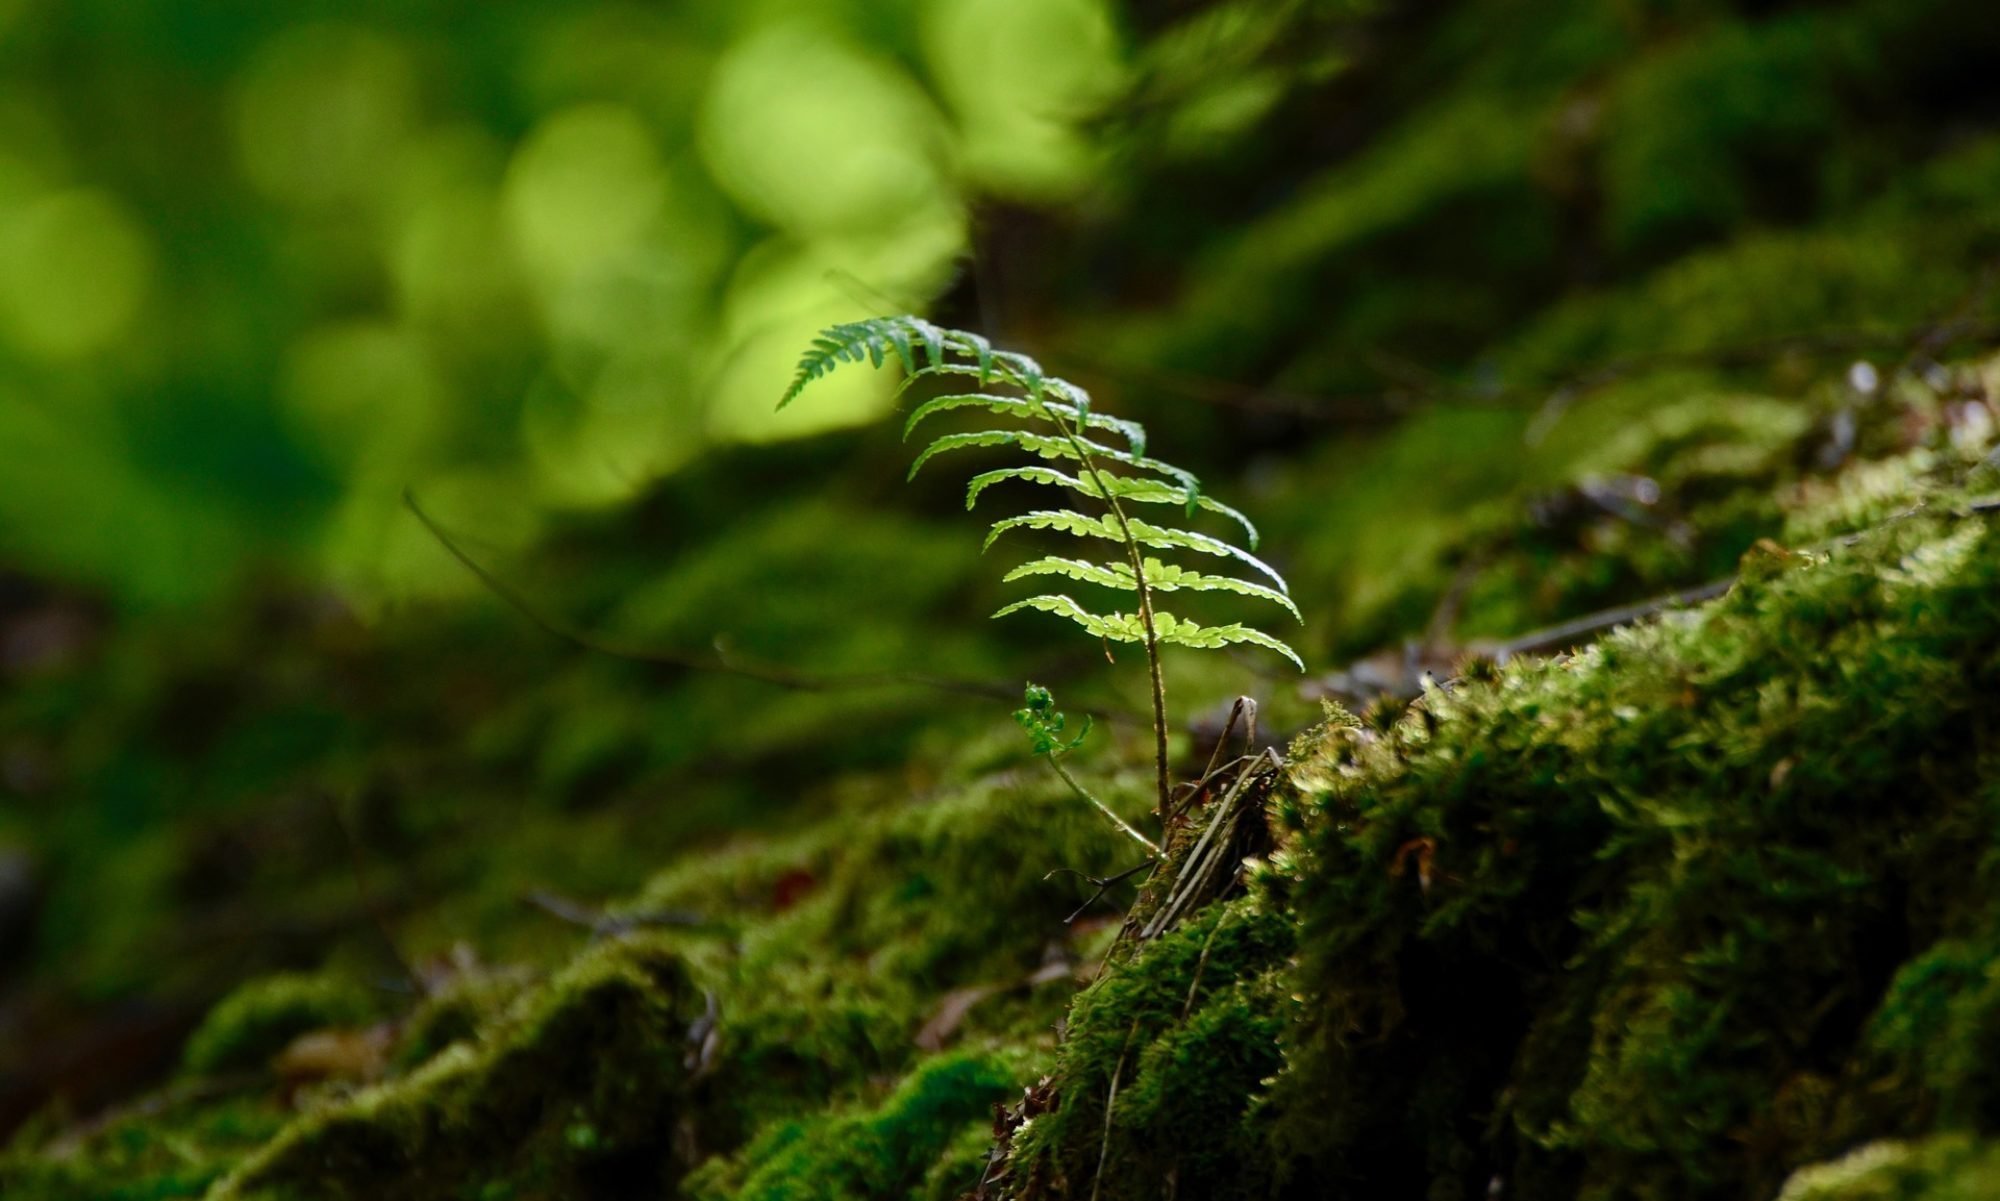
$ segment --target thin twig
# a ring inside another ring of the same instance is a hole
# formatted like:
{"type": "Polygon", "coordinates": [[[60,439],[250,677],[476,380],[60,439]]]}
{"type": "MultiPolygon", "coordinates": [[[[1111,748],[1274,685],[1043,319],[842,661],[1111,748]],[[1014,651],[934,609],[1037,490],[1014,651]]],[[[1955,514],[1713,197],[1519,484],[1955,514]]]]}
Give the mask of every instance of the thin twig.
{"type": "Polygon", "coordinates": [[[386,918],[367,883],[363,851],[359,840],[341,808],[339,800],[331,791],[320,790],[319,794],[326,804],[347,848],[350,869],[361,905],[400,974],[408,983],[417,997],[426,997],[430,991],[422,977],[402,953],[386,918]]]}
{"type": "Polygon", "coordinates": [[[1111,1079],[1105,1110],[1100,1156],[1094,1177],[1091,1196],[1093,1201],[1097,1201],[1101,1187],[1104,1168],[1108,1158],[1113,1113],[1124,1066],[1131,1042],[1136,1033],[1138,1021],[1135,1017],[1129,1028],[1111,1079]]]}
{"type": "MultiPolygon", "coordinates": [[[[742,677],[797,691],[859,690],[886,687],[915,687],[1009,702],[1018,698],[1018,686],[906,671],[847,674],[818,674],[744,661],[721,652],[705,655],[669,650],[620,646],[547,616],[514,588],[472,557],[420,506],[412,489],[404,489],[405,506],[450,555],[510,608],[548,635],[584,649],[622,659],[742,677]]],[[[1113,711],[1099,715],[1111,721],[1132,722],[1134,716],[1113,711]]]]}
{"type": "Polygon", "coordinates": [[[706,926],[710,920],[704,915],[690,910],[650,910],[615,914],[579,903],[550,892],[536,889],[522,897],[525,903],[563,921],[590,929],[595,937],[615,937],[641,928],[688,928],[706,926]]]}
{"type": "Polygon", "coordinates": [[[1071,924],[1101,898],[1105,896],[1111,887],[1145,870],[1157,868],[1159,860],[1149,859],[1111,877],[1095,877],[1073,868],[1056,868],[1043,876],[1044,882],[1059,874],[1072,874],[1095,886],[1098,890],[1065,919],[1065,925],[1071,924]]]}
{"type": "Polygon", "coordinates": [[[1185,860],[1165,902],[1156,911],[1141,934],[1142,939],[1152,939],[1167,929],[1194,898],[1201,895],[1229,854],[1237,819],[1240,815],[1239,803],[1253,784],[1272,770],[1283,768],[1275,750],[1267,749],[1241,771],[1236,781],[1224,795],[1203,834],[1185,860]]]}

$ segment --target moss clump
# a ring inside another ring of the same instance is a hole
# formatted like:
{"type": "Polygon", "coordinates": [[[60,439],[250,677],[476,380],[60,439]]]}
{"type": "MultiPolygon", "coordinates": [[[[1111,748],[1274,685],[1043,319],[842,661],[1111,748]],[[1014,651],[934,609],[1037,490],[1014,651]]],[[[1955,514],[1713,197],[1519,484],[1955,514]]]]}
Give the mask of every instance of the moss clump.
{"type": "Polygon", "coordinates": [[[1283,970],[1294,943],[1290,917],[1266,898],[1247,898],[1212,906],[1199,917],[1145,944],[1076,998],[1055,1075],[1052,1112],[1031,1119],[1015,1136],[1010,1173],[1011,1193],[1117,1197],[1157,1196],[1163,1181],[1173,1180],[1186,1196],[1263,1197],[1274,1180],[1252,1103],[1263,1081],[1280,1067],[1279,1036],[1291,1016],[1283,970]]]}
{"type": "Polygon", "coordinates": [[[188,1085],[153,1098],[144,1105],[109,1115],[92,1124],[43,1139],[28,1129],[0,1155],[0,1195],[11,1201],[152,1201],[201,1197],[232,1163],[270,1138],[286,1120],[282,1108],[261,1099],[218,1094],[188,1085]]]}
{"type": "Polygon", "coordinates": [[[261,1068],[300,1034],[331,1027],[363,1025],[383,1017],[387,1009],[383,994],[353,980],[333,974],[284,973],[253,980],[238,989],[213,1008],[186,1044],[182,1062],[187,1073],[202,1075],[261,1068]]]}
{"type": "Polygon", "coordinates": [[[831,1201],[902,1196],[957,1197],[979,1183],[993,1105],[1016,1091],[1025,1067],[1019,1055],[960,1052],[938,1056],[910,1073],[878,1107],[860,1112],[780,1122],[768,1127],[738,1157],[712,1164],[688,1184],[688,1194],[703,1201],[831,1201]]]}
{"type": "Polygon", "coordinates": [[[702,1005],[677,954],[656,939],[633,938],[589,950],[476,1044],[458,1044],[411,1075],[304,1115],[234,1171],[211,1195],[219,1201],[260,1198],[425,1198],[469,1194],[609,1198],[668,1191],[685,1167],[671,1150],[688,1082],[688,1032],[702,1005]]]}
{"type": "Polygon", "coordinates": [[[1988,1045],[1984,973],[1949,945],[1892,989],[1904,961],[1954,936],[1989,937],[2000,771],[1985,702],[2000,685],[2000,539],[1984,517],[1936,515],[1892,525],[1831,556],[1762,555],[1727,599],[1694,613],[1618,634],[1570,660],[1511,667],[1493,684],[1428,694],[1417,712],[1380,740],[1333,730],[1303,772],[1297,848],[1301,1022],[1273,1106],[1280,1153],[1294,1169],[1388,1195],[1477,1198],[1496,1177],[1516,1196],[1679,1199],[1770,1195],[1790,1169],[1870,1135],[1917,1133],[1935,1095],[1961,1096],[1959,1121],[1984,1121],[1963,1080],[1988,1045]],[[1432,859],[1429,887],[1399,869],[1414,846],[1432,859]]]}
{"type": "Polygon", "coordinates": [[[1834,1161],[1805,1168],[1792,1176],[1778,1196],[1778,1201],[1980,1201],[2000,1194],[2000,1145],[1960,1135],[1947,1135],[1911,1142],[1887,1141],[1868,1144],[1834,1161]]]}

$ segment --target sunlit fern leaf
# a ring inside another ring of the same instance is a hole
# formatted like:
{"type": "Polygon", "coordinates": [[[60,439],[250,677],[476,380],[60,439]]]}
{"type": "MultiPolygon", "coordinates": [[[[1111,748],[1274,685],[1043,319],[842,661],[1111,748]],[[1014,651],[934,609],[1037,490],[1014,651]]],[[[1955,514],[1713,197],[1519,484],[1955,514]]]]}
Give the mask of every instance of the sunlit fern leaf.
{"type": "Polygon", "coordinates": [[[1221,557],[1233,558],[1261,572],[1286,591],[1282,576],[1255,556],[1233,545],[1210,536],[1176,528],[1156,526],[1135,518],[1128,518],[1121,524],[1113,517],[1097,518],[1067,510],[1038,510],[994,522],[981,549],[989,548],[1000,535],[1014,529],[1031,529],[1061,532],[1080,537],[1098,538],[1123,546],[1127,530],[1133,542],[1158,549],[1183,549],[1221,557]]]}
{"type": "Polygon", "coordinates": [[[1045,593],[1006,605],[992,615],[995,619],[1026,610],[1037,610],[1061,616],[1080,626],[1094,636],[1116,642],[1144,642],[1145,637],[1142,620],[1137,615],[1093,613],[1067,595],[1045,593]]]}
{"type": "Polygon", "coordinates": [[[992,381],[993,350],[989,341],[982,336],[964,331],[953,331],[950,336],[953,346],[963,354],[969,354],[974,361],[977,377],[982,388],[992,381]]]}
{"type": "Polygon", "coordinates": [[[801,359],[793,379],[778,405],[780,409],[791,403],[810,384],[835,369],[840,363],[868,361],[878,369],[893,353],[908,374],[915,374],[926,365],[918,362],[913,345],[920,341],[932,366],[945,362],[946,331],[920,318],[906,316],[871,319],[831,326],[815,338],[801,359]]]}
{"type": "Polygon", "coordinates": [[[1000,430],[944,435],[933,441],[916,456],[908,473],[911,479],[936,454],[959,449],[1015,445],[1045,460],[1062,460],[1084,463],[1083,455],[1169,478],[1181,486],[1183,499],[1193,506],[1200,501],[1199,483],[1192,474],[1170,464],[1118,450],[1080,437],[1048,436],[1020,430],[1000,430]]]}
{"type": "Polygon", "coordinates": [[[1028,356],[1014,352],[996,351],[993,359],[1005,369],[1010,381],[1027,392],[1031,400],[1041,400],[1046,384],[1046,380],[1038,363],[1028,356]]]}
{"type": "Polygon", "coordinates": [[[884,337],[895,351],[905,372],[914,373],[919,369],[908,330],[902,323],[891,323],[883,332],[884,337]]]}
{"type": "Polygon", "coordinates": [[[1254,628],[1238,623],[1215,626],[1203,626],[1170,613],[1155,611],[1155,632],[1163,643],[1201,649],[1217,649],[1236,644],[1248,644],[1271,650],[1285,657],[1303,672],[1306,667],[1297,652],[1283,641],[1254,628]]]}
{"type": "MultiPolygon", "coordinates": [[[[1208,627],[1157,608],[1153,615],[1154,632],[1162,644],[1202,649],[1218,649],[1237,644],[1253,645],[1277,652],[1303,671],[1305,665],[1294,649],[1283,641],[1241,623],[1208,627]]],[[[1068,619],[1094,636],[1113,642],[1143,643],[1146,639],[1143,617],[1137,614],[1096,614],[1064,594],[1042,594],[1007,605],[992,615],[997,618],[1032,609],[1068,619]]]]}
{"type": "Polygon", "coordinates": [[[1098,564],[1083,560],[1055,557],[1044,557],[1018,566],[1003,576],[1002,582],[1010,582],[1033,576],[1056,575],[1109,588],[1136,592],[1136,584],[1129,567],[1121,564],[1098,564]]]}
{"type": "MultiPolygon", "coordinates": [[[[1089,427],[1111,431],[1125,438],[1134,455],[1143,453],[1144,429],[1133,422],[1076,408],[1071,404],[1046,399],[1040,404],[1024,399],[981,392],[944,395],[927,400],[914,409],[906,421],[903,435],[906,441],[919,423],[939,413],[965,409],[973,409],[1053,423],[1059,418],[1089,427]]],[[[1174,498],[1178,502],[1181,498],[1177,492],[1174,498]]]]}
{"type": "MultiPolygon", "coordinates": [[[[981,493],[994,484],[1010,480],[1016,480],[1069,489],[1087,497],[1102,499],[1103,494],[1095,480],[1102,478],[1106,489],[1121,500],[1178,505],[1185,504],[1185,492],[1157,481],[1105,473],[1094,476],[1072,476],[1053,468],[1028,466],[993,470],[974,476],[968,483],[966,509],[973,509],[981,493]]],[[[1200,508],[1229,518],[1242,526],[1251,550],[1258,546],[1259,532],[1246,516],[1234,508],[1203,494],[1198,494],[1195,501],[1200,508]]]]}
{"type": "MultiPolygon", "coordinates": [[[[1233,577],[1204,573],[1148,557],[1143,562],[1146,584],[1155,592],[1191,591],[1204,592],[1226,592],[1265,600],[1278,605],[1302,623],[1302,616],[1293,601],[1285,594],[1263,585],[1233,577]]],[[[1033,576],[1055,575],[1122,591],[1137,591],[1137,586],[1130,567],[1122,563],[1097,563],[1061,557],[1045,557],[1017,566],[1003,577],[1003,583],[1033,576]]]]}

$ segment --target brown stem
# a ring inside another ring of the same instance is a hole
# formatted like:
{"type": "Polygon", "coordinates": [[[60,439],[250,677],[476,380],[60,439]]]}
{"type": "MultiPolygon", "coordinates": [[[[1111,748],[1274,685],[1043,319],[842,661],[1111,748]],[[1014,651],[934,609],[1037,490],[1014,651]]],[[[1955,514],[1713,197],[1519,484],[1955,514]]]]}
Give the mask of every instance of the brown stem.
{"type": "Polygon", "coordinates": [[[1151,684],[1155,740],[1157,812],[1160,821],[1164,823],[1171,806],[1164,685],[1150,589],[1145,577],[1139,545],[1133,537],[1123,509],[1095,462],[1069,424],[1044,404],[1044,410],[1074,450],[1084,470],[1099,489],[1100,496],[1116,521],[1135,581],[1151,684]]]}

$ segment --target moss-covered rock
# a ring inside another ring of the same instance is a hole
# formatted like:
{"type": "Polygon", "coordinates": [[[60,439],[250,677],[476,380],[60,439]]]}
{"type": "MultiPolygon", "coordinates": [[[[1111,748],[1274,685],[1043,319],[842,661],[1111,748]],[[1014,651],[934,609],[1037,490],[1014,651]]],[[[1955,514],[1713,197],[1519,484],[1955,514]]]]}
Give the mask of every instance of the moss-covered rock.
{"type": "Polygon", "coordinates": [[[412,1199],[454,1195],[620,1197],[670,1189],[685,1168],[671,1152],[691,1075],[688,1032],[701,1011],[701,1000],[677,954],[656,940],[633,938],[600,946],[585,954],[476,1044],[458,1043],[408,1076],[310,1110],[237,1168],[209,1194],[220,1201],[301,1197],[412,1199]]]}
{"type": "Polygon", "coordinates": [[[1942,496],[1931,515],[1906,519],[1827,556],[1767,554],[1722,602],[1613,637],[1568,660],[1509,668],[1493,683],[1427,694],[1416,713],[1379,740],[1335,730],[1305,770],[1297,827],[1301,1015],[1275,1108],[1288,1156],[1380,1191],[1476,1197],[1496,1178],[1533,1196],[1700,1198],[1768,1194],[1790,1169],[1865,1135],[1918,1132],[1938,1095],[1955,1095],[1959,1122],[1979,1121],[1962,1076],[1983,1058],[1985,958],[1945,939],[1987,937],[1993,907],[1985,885],[1999,787],[1987,702],[2000,682],[2000,540],[1982,514],[1954,515],[1942,496]],[[1398,869],[1415,847],[1431,862],[1428,888],[1398,869]]]}

